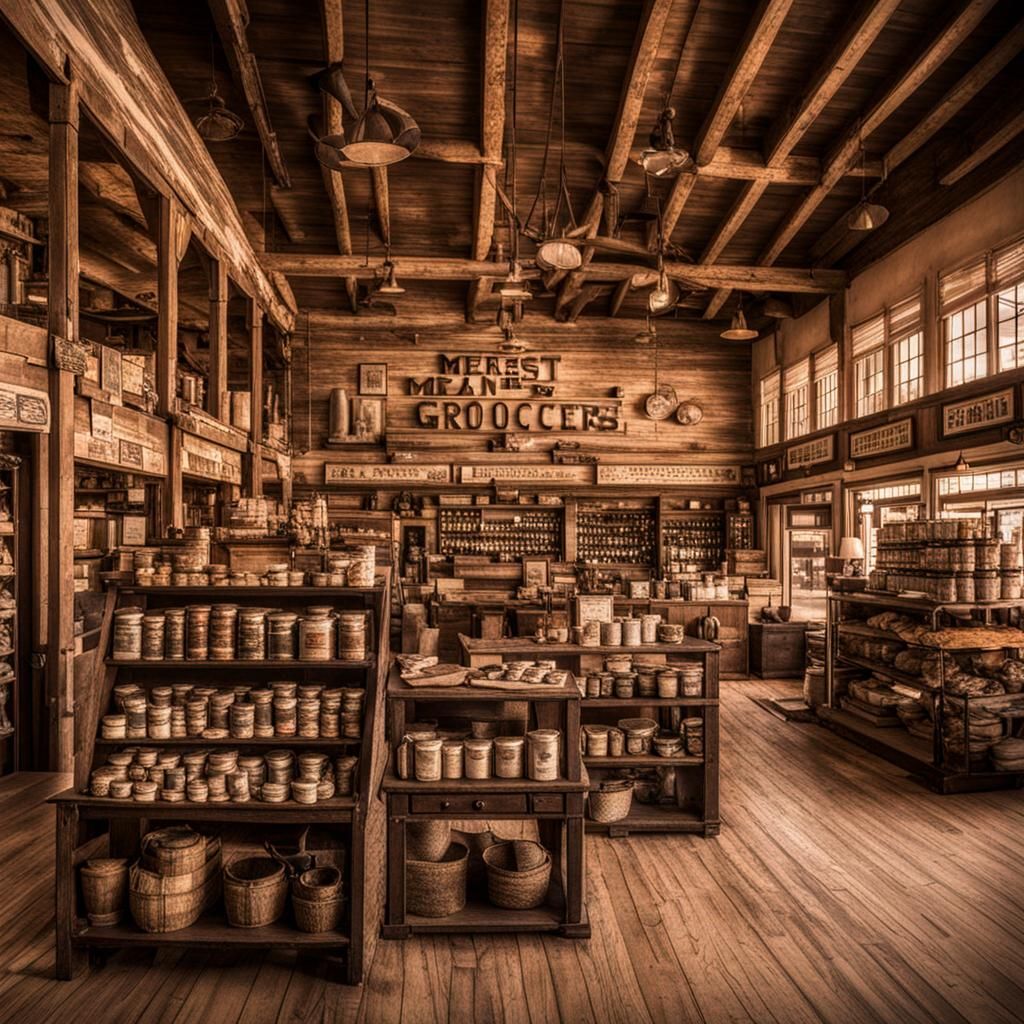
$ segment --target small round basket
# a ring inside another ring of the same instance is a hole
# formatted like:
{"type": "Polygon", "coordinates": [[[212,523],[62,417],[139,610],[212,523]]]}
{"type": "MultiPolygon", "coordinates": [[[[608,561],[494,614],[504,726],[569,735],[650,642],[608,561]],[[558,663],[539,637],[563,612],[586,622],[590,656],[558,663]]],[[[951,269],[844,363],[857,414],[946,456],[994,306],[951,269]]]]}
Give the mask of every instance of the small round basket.
{"type": "Polygon", "coordinates": [[[295,899],[313,902],[320,901],[329,901],[338,898],[342,880],[341,872],[335,867],[328,866],[306,870],[293,880],[292,887],[293,895],[295,899]]]}
{"type": "Polygon", "coordinates": [[[425,917],[444,917],[457,912],[465,906],[467,870],[469,850],[467,846],[458,842],[452,842],[439,861],[421,861],[406,859],[406,905],[408,913],[425,917]]]}
{"type": "Polygon", "coordinates": [[[126,901],[128,885],[128,862],[123,859],[104,859],[87,860],[79,872],[85,909],[93,926],[106,926],[118,923],[126,901]]]}
{"type": "Polygon", "coordinates": [[[187,826],[174,826],[147,833],[141,843],[141,864],[145,869],[164,876],[186,875],[202,868],[206,860],[206,841],[204,836],[187,826]]]}
{"type": "Polygon", "coordinates": [[[627,817],[631,808],[634,786],[633,779],[617,779],[602,782],[599,787],[590,791],[588,797],[589,817],[596,822],[607,823],[619,821],[627,817]]]}
{"type": "Polygon", "coordinates": [[[428,820],[420,822],[409,822],[406,827],[406,842],[407,858],[411,860],[439,862],[451,844],[451,826],[448,820],[428,820]]]}
{"type": "Polygon", "coordinates": [[[292,903],[297,929],[307,933],[320,933],[336,929],[340,921],[344,900],[339,894],[329,898],[310,900],[301,899],[293,893],[292,903]]]}
{"type": "Polygon", "coordinates": [[[502,908],[524,910],[541,906],[545,901],[551,874],[551,862],[549,853],[537,843],[523,841],[497,843],[483,852],[483,859],[487,869],[488,897],[493,904],[502,908]],[[532,865],[520,869],[521,864],[532,865]]]}
{"type": "Polygon", "coordinates": [[[233,862],[224,869],[224,900],[228,923],[233,927],[252,928],[272,924],[283,915],[287,898],[287,885],[284,866],[269,857],[244,857],[233,862]]]}

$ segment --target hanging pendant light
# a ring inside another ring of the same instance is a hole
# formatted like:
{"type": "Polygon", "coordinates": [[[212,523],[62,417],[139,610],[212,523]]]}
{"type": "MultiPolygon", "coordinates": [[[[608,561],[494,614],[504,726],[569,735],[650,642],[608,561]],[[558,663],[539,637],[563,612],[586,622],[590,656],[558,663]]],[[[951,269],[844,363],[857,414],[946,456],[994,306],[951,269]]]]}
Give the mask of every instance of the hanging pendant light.
{"type": "Polygon", "coordinates": [[[956,473],[967,473],[970,469],[970,465],[966,459],[962,450],[961,450],[953,468],[956,473]]]}
{"type": "Polygon", "coordinates": [[[847,217],[847,227],[851,230],[861,232],[874,230],[886,222],[889,216],[889,210],[881,204],[869,202],[867,197],[865,168],[866,164],[865,148],[861,137],[860,149],[862,194],[860,200],[847,217]]]}
{"type": "Polygon", "coordinates": [[[499,285],[498,292],[503,301],[517,302],[532,299],[532,294],[522,275],[522,267],[518,260],[513,260],[510,265],[509,276],[499,285]]]}
{"type": "Polygon", "coordinates": [[[666,106],[659,116],[657,124],[650,134],[648,147],[641,154],[639,161],[646,174],[659,178],[674,177],[682,171],[694,169],[695,165],[689,152],[675,145],[672,121],[676,113],[674,108],[666,106]]]}
{"type": "Polygon", "coordinates": [[[653,343],[657,340],[656,327],[650,316],[646,317],[646,324],[644,329],[633,336],[633,343],[640,345],[648,345],[653,343]]]}
{"type": "Polygon", "coordinates": [[[741,303],[732,318],[730,328],[720,333],[720,337],[727,340],[752,340],[758,337],[758,331],[749,328],[743,311],[741,303]]]}
{"type": "Polygon", "coordinates": [[[656,286],[648,295],[648,310],[652,315],[656,315],[667,312],[673,308],[678,300],[678,288],[667,276],[662,267],[656,286]]]}
{"type": "Polygon", "coordinates": [[[186,100],[186,105],[203,103],[206,109],[192,120],[199,135],[207,142],[221,142],[228,141],[236,137],[245,125],[242,118],[226,108],[225,100],[218,94],[215,72],[214,47],[213,38],[211,33],[210,57],[211,61],[210,69],[211,77],[210,92],[205,96],[195,100],[186,100]]]}
{"type": "Polygon", "coordinates": [[[399,296],[406,294],[406,289],[398,284],[396,277],[396,269],[394,263],[387,259],[384,265],[384,275],[383,282],[377,289],[377,294],[387,296],[399,296]]]}
{"type": "Polygon", "coordinates": [[[369,0],[364,5],[365,19],[365,81],[363,110],[357,113],[344,75],[343,61],[334,62],[316,77],[320,88],[339,101],[343,110],[343,133],[319,138],[317,156],[321,162],[338,170],[347,163],[361,167],[388,166],[406,159],[418,147],[421,137],[419,126],[409,113],[394,103],[379,96],[369,72],[369,39],[370,35],[369,0]],[[320,152],[321,147],[326,147],[327,152],[320,152]]]}

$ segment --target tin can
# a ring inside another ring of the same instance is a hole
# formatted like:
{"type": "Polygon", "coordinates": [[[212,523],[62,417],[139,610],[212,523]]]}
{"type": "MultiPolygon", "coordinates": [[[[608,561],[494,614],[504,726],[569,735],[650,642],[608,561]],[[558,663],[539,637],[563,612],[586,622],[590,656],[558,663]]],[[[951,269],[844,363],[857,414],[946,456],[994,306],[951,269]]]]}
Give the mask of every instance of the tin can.
{"type": "Polygon", "coordinates": [[[472,779],[489,779],[492,775],[492,769],[493,739],[468,739],[464,742],[465,760],[465,777],[472,779]]]}
{"type": "Polygon", "coordinates": [[[525,741],[522,736],[499,736],[494,739],[494,748],[495,776],[501,778],[522,778],[524,771],[524,755],[525,741]]]}
{"type": "Polygon", "coordinates": [[[528,778],[537,781],[553,781],[559,778],[559,744],[560,734],[558,730],[548,729],[538,729],[527,733],[528,758],[528,778]]]}

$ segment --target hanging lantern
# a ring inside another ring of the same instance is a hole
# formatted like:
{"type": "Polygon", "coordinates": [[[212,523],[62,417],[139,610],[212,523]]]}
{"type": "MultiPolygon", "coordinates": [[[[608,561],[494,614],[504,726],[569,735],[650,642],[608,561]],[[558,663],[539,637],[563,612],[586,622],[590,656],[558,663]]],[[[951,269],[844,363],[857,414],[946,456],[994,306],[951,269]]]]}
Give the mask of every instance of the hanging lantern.
{"type": "Polygon", "coordinates": [[[758,338],[758,332],[748,327],[746,319],[741,305],[733,316],[729,329],[721,332],[720,337],[727,340],[752,340],[758,338]]]}
{"type": "Polygon", "coordinates": [[[674,177],[685,169],[690,171],[696,166],[689,152],[675,145],[672,121],[676,113],[673,107],[666,107],[659,116],[658,121],[649,137],[649,146],[641,154],[639,161],[646,174],[660,178],[674,177]]]}
{"type": "Polygon", "coordinates": [[[863,198],[851,212],[847,219],[847,225],[850,230],[859,231],[871,231],[885,223],[889,216],[889,210],[880,204],[869,202],[863,198]]]}

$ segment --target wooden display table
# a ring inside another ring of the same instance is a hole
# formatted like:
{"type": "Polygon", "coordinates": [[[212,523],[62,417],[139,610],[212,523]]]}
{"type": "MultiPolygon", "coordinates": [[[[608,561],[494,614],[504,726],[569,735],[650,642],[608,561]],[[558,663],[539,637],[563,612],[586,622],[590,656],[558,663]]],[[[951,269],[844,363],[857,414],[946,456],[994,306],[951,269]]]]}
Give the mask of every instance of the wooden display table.
{"type": "Polygon", "coordinates": [[[636,647],[612,646],[588,647],[572,643],[539,643],[526,637],[488,642],[460,636],[464,663],[476,667],[512,660],[551,659],[580,678],[588,672],[602,670],[607,655],[654,655],[668,663],[700,661],[704,668],[703,695],[698,697],[652,698],[643,697],[625,698],[609,697],[581,698],[580,709],[586,723],[614,724],[622,718],[647,717],[657,720],[663,728],[678,730],[678,719],[684,715],[700,716],[704,721],[704,756],[681,755],[666,758],[655,754],[611,757],[583,757],[584,764],[595,776],[601,770],[630,769],[674,769],[674,804],[642,804],[634,800],[629,817],[614,823],[585,822],[587,830],[621,837],[633,832],[689,832],[712,836],[720,831],[719,796],[719,645],[687,637],[679,644],[663,643],[647,644],[636,647]]]}
{"type": "Polygon", "coordinates": [[[412,721],[474,716],[519,719],[524,729],[558,728],[561,732],[559,779],[539,782],[525,778],[447,779],[430,782],[400,779],[390,770],[382,783],[388,806],[387,907],[382,936],[401,940],[414,933],[467,933],[554,932],[569,938],[589,938],[590,927],[584,902],[585,876],[583,842],[584,795],[589,783],[580,758],[580,698],[574,679],[564,686],[518,692],[480,687],[411,687],[401,680],[396,667],[387,688],[389,741],[394,764],[394,751],[412,721]],[[545,905],[531,910],[507,910],[488,903],[485,892],[469,890],[465,908],[444,918],[421,917],[406,912],[406,826],[416,821],[435,820],[536,820],[539,840],[552,856],[551,880],[545,905]]]}
{"type": "Polygon", "coordinates": [[[358,985],[371,958],[383,911],[384,877],[382,860],[369,852],[382,850],[386,833],[383,804],[369,795],[377,793],[384,770],[383,731],[385,673],[389,660],[389,571],[385,569],[383,584],[372,588],[214,587],[121,588],[111,599],[101,632],[102,649],[110,647],[113,608],[116,603],[163,608],[201,601],[298,608],[327,603],[344,610],[368,612],[367,657],[360,661],[116,661],[109,659],[82,701],[84,747],[76,761],[75,786],[56,796],[56,928],[57,978],[72,978],[77,950],[99,951],[125,947],[282,948],[344,958],[343,980],[358,985]],[[321,849],[346,850],[344,877],[345,905],[339,927],[316,935],[300,931],[291,922],[290,910],[271,926],[249,929],[228,926],[222,907],[205,914],[192,926],[160,934],[145,933],[132,922],[127,905],[121,923],[113,927],[90,927],[79,903],[77,869],[88,858],[109,856],[137,859],[141,837],[157,823],[190,823],[206,833],[221,835],[225,843],[258,850],[266,839],[289,846],[305,826],[313,826],[321,849]],[[175,681],[222,688],[272,679],[354,686],[366,689],[361,737],[213,739],[199,737],[108,741],[98,737],[100,719],[110,704],[115,683],[132,682],[146,689],[175,681]],[[244,754],[260,754],[272,749],[317,750],[332,756],[348,754],[359,756],[353,796],[339,796],[310,805],[294,802],[139,802],[88,795],[89,769],[104,762],[109,751],[135,745],[167,750],[232,748],[244,754]]]}

